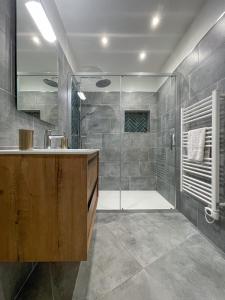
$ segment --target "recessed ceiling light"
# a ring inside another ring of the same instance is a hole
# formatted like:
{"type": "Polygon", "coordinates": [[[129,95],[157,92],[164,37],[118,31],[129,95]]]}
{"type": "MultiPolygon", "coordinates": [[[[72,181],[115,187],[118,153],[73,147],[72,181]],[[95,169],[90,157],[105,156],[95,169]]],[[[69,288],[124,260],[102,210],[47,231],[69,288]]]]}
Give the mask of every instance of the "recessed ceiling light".
{"type": "Polygon", "coordinates": [[[44,39],[51,43],[53,43],[56,41],[56,37],[52,27],[45,12],[43,7],[40,2],[36,1],[29,1],[25,3],[25,5],[30,14],[39,30],[41,33],[44,39]]]}
{"type": "Polygon", "coordinates": [[[85,101],[86,100],[86,96],[85,95],[82,91],[78,91],[77,93],[79,97],[82,101],[85,101]]]}
{"type": "Polygon", "coordinates": [[[39,37],[35,36],[34,37],[33,35],[32,40],[36,45],[40,45],[41,43],[39,37]]]}
{"type": "Polygon", "coordinates": [[[105,36],[104,35],[101,39],[101,43],[103,47],[104,47],[108,46],[109,42],[109,39],[105,36]]]}
{"type": "Polygon", "coordinates": [[[141,51],[139,54],[139,60],[141,61],[145,60],[147,55],[145,51],[141,51]]]}
{"type": "Polygon", "coordinates": [[[160,19],[159,15],[157,15],[153,17],[151,22],[151,26],[152,28],[156,28],[159,24],[160,23],[160,19]]]}

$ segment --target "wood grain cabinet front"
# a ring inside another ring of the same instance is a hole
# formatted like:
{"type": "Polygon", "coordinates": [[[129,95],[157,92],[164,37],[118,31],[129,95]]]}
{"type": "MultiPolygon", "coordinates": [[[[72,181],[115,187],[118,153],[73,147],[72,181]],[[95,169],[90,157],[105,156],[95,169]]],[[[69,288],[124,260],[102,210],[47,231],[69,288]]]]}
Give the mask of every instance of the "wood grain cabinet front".
{"type": "Polygon", "coordinates": [[[13,262],[18,261],[22,262],[69,261],[79,261],[86,260],[94,223],[98,197],[98,189],[99,155],[97,151],[93,154],[81,155],[45,155],[32,155],[28,154],[24,155],[0,155],[0,261],[9,262],[13,262]]]}

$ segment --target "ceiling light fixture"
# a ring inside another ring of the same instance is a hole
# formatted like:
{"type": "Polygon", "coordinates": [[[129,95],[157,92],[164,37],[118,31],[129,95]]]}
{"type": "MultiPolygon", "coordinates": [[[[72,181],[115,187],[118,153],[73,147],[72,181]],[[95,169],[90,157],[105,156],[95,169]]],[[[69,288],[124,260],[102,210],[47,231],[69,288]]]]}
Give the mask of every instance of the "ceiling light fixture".
{"type": "Polygon", "coordinates": [[[107,47],[109,43],[109,39],[105,36],[104,35],[101,39],[101,43],[103,47],[107,47]]]}
{"type": "Polygon", "coordinates": [[[160,23],[160,19],[159,15],[157,15],[153,17],[151,22],[151,26],[152,28],[156,28],[159,24],[160,23]]]}
{"type": "Polygon", "coordinates": [[[45,40],[51,43],[53,43],[56,41],[56,37],[52,27],[45,12],[43,7],[40,2],[36,1],[29,1],[24,4],[29,12],[35,23],[42,35],[45,40]]]}
{"type": "Polygon", "coordinates": [[[86,100],[86,96],[85,95],[82,91],[78,91],[77,94],[82,101],[85,101],[86,100]]]}
{"type": "Polygon", "coordinates": [[[36,45],[40,45],[41,43],[39,37],[35,36],[34,37],[33,35],[32,40],[36,45]]]}
{"type": "Polygon", "coordinates": [[[147,55],[145,51],[141,51],[139,54],[139,60],[142,61],[146,59],[147,55]]]}

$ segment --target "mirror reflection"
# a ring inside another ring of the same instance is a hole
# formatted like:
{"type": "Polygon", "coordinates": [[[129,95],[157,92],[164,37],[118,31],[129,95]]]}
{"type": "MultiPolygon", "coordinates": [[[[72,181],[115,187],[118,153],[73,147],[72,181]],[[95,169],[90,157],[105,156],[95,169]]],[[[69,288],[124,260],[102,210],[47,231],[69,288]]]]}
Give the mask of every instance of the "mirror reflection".
{"type": "Polygon", "coordinates": [[[42,15],[43,22],[47,22],[48,20],[40,3],[36,1],[17,0],[17,109],[33,115],[45,122],[56,125],[58,117],[58,63],[57,44],[54,32],[50,24],[48,35],[43,35],[41,29],[41,24],[35,22],[36,14],[42,15]],[[29,5],[33,3],[36,6],[29,5]]]}

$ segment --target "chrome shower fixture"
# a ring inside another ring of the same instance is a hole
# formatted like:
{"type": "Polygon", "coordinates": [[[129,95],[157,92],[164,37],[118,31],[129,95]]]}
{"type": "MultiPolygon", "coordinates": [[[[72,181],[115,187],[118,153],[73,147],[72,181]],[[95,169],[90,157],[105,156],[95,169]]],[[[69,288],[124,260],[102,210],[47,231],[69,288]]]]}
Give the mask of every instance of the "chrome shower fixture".
{"type": "Polygon", "coordinates": [[[108,87],[111,83],[111,80],[107,79],[102,79],[98,81],[97,80],[96,85],[97,87],[102,88],[108,87]]]}

